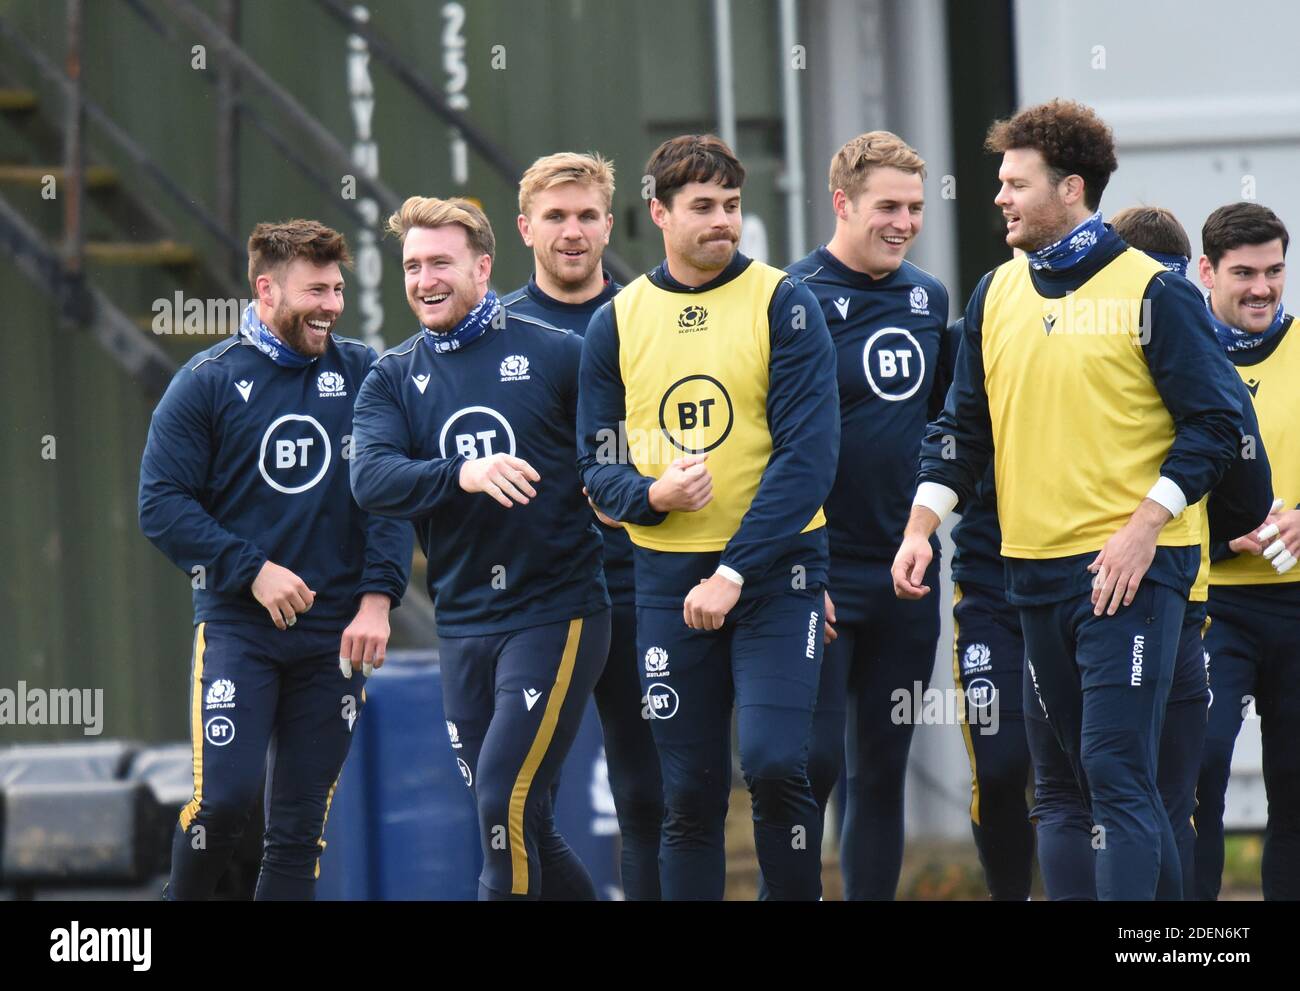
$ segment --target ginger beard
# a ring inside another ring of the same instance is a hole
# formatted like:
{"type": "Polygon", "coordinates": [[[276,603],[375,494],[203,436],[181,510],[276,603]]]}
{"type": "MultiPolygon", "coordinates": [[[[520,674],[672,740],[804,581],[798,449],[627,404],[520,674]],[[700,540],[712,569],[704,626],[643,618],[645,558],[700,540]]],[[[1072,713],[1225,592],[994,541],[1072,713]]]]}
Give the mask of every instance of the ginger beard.
{"type": "Polygon", "coordinates": [[[453,223],[436,228],[414,227],[406,233],[403,246],[405,288],[408,304],[423,327],[435,333],[445,334],[453,329],[486,294],[491,270],[491,256],[478,253],[470,246],[466,229],[459,224],[453,223]]]}
{"type": "Polygon", "coordinates": [[[447,333],[457,326],[484,295],[471,283],[458,282],[453,285],[443,285],[427,291],[417,285],[408,289],[408,303],[419,318],[421,325],[434,333],[447,333]]]}
{"type": "Polygon", "coordinates": [[[566,294],[579,292],[594,286],[599,292],[599,272],[604,249],[608,245],[613,218],[602,192],[596,187],[576,182],[566,182],[554,187],[537,192],[529,205],[529,214],[518,217],[518,226],[525,245],[533,250],[535,261],[544,282],[566,294]]]}

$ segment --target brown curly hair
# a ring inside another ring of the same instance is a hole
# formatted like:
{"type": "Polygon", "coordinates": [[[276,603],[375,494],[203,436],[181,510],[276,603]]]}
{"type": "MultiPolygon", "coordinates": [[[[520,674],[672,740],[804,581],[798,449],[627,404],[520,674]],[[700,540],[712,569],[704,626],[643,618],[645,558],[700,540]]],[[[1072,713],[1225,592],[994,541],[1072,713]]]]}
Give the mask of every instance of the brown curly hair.
{"type": "Polygon", "coordinates": [[[996,154],[1015,149],[1034,149],[1042,154],[1055,183],[1071,175],[1079,175],[1084,181],[1084,200],[1089,209],[1096,210],[1110,176],[1118,168],[1113,134],[1110,127],[1089,107],[1077,102],[1058,98],[1023,110],[1008,119],[996,121],[990,128],[985,143],[985,150],[996,154]]]}

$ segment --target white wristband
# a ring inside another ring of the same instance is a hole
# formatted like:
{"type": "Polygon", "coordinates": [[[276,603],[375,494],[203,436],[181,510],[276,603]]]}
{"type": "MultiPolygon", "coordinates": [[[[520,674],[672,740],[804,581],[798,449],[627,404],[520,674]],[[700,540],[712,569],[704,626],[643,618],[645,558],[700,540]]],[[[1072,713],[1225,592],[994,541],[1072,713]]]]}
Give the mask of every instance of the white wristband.
{"type": "Polygon", "coordinates": [[[955,507],[958,501],[958,496],[955,490],[939,483],[931,482],[921,482],[918,486],[913,501],[912,506],[923,506],[934,512],[941,522],[955,507]]]}
{"type": "Polygon", "coordinates": [[[1187,507],[1187,500],[1185,495],[1178,485],[1166,476],[1161,476],[1148,492],[1145,497],[1156,502],[1168,510],[1173,517],[1178,517],[1187,507]]]}
{"type": "Polygon", "coordinates": [[[739,586],[743,587],[744,579],[740,573],[729,567],[720,564],[716,569],[715,574],[723,577],[739,586]]]}

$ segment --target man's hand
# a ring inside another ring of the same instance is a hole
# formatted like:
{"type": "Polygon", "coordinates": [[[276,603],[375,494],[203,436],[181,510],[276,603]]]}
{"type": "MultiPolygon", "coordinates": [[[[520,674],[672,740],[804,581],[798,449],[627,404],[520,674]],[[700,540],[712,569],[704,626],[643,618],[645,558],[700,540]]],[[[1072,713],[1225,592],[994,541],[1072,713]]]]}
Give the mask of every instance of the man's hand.
{"type": "Polygon", "coordinates": [[[895,557],[891,570],[895,594],[899,598],[913,600],[920,599],[930,592],[930,586],[921,584],[934,555],[927,536],[914,535],[905,537],[895,557]]]}
{"type": "Polygon", "coordinates": [[[1262,555],[1263,547],[1256,538],[1255,531],[1231,540],[1228,545],[1229,549],[1237,553],[1248,553],[1254,555],[1262,555]]]}
{"type": "Polygon", "coordinates": [[[683,613],[686,625],[692,629],[715,630],[722,628],[726,616],[738,601],[741,593],[741,586],[721,575],[715,574],[708,579],[704,579],[685,597],[683,613]]]}
{"type": "Polygon", "coordinates": [[[930,587],[922,584],[927,569],[933,558],[933,552],[928,539],[938,528],[941,522],[939,516],[932,510],[923,505],[914,504],[905,529],[903,539],[890,570],[895,593],[898,598],[913,600],[920,599],[930,592],[930,587]]]}
{"type": "Polygon", "coordinates": [[[251,591],[255,599],[266,609],[277,629],[284,630],[296,623],[297,615],[308,611],[314,603],[315,593],[295,573],[267,560],[252,583],[251,591]]]}
{"type": "Polygon", "coordinates": [[[582,490],[583,494],[599,521],[604,525],[611,528],[623,528],[623,524],[609,517],[599,509],[591,498],[587,488],[584,486],[582,490]]]}
{"type": "Polygon", "coordinates": [[[648,500],[651,508],[660,513],[675,511],[695,512],[701,509],[712,500],[712,481],[710,473],[704,463],[708,459],[706,455],[690,455],[673,461],[661,477],[652,484],[648,492],[648,500]]]}
{"type": "Polygon", "coordinates": [[[356,616],[342,634],[340,650],[340,669],[346,678],[351,678],[353,669],[362,668],[366,677],[383,664],[390,635],[389,615],[391,606],[388,596],[380,593],[366,593],[362,597],[356,616]]]}
{"type": "Polygon", "coordinates": [[[1153,500],[1145,497],[1127,523],[1108,540],[1096,558],[1088,566],[1088,571],[1095,575],[1091,600],[1094,605],[1094,615],[1114,615],[1122,605],[1127,606],[1131,604],[1142,579],[1154,558],[1157,538],[1162,528],[1172,517],[1168,510],[1153,500]]]}
{"type": "Polygon", "coordinates": [[[471,493],[482,492],[489,495],[504,507],[510,508],[513,503],[526,504],[536,495],[536,490],[528,483],[540,481],[540,475],[525,460],[501,453],[486,457],[469,460],[460,468],[459,483],[462,490],[471,493]]]}
{"type": "Polygon", "coordinates": [[[838,634],[833,625],[836,621],[834,604],[830,596],[828,591],[824,593],[825,614],[824,633],[824,643],[828,644],[837,639],[838,634]]]}
{"type": "Polygon", "coordinates": [[[1261,546],[1263,556],[1268,559],[1278,574],[1284,574],[1292,568],[1300,557],[1300,510],[1288,510],[1270,514],[1264,527],[1256,536],[1261,546]]]}
{"type": "Polygon", "coordinates": [[[1284,499],[1275,499],[1267,516],[1260,528],[1229,541],[1229,549],[1237,553],[1249,553],[1257,556],[1263,553],[1265,546],[1278,538],[1280,532],[1279,517],[1284,505],[1284,499]]]}

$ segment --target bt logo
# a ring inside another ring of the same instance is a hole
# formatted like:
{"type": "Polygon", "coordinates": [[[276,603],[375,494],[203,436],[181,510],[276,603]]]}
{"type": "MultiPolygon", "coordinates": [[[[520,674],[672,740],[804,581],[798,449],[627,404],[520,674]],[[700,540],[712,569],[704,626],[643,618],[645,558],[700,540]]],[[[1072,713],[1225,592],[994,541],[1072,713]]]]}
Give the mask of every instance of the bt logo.
{"type": "Polygon", "coordinates": [[[516,455],[515,435],[508,421],[498,412],[486,406],[472,406],[460,409],[450,416],[440,432],[439,441],[440,456],[445,458],[458,454],[470,460],[488,457],[498,453],[516,455]]]}
{"type": "Polygon", "coordinates": [[[729,394],[720,381],[708,375],[699,374],[686,377],[671,385],[662,398],[659,409],[659,423],[664,434],[676,448],[688,454],[705,453],[719,447],[730,433],[734,412],[729,394]]]}
{"type": "Polygon", "coordinates": [[[646,695],[642,697],[645,702],[645,713],[649,718],[665,720],[673,718],[677,713],[680,699],[677,693],[671,686],[661,683],[653,683],[648,686],[646,695]]]}
{"type": "Polygon", "coordinates": [[[925,378],[925,356],[919,344],[910,332],[904,329],[890,327],[880,329],[870,336],[863,349],[863,365],[868,384],[876,395],[887,401],[902,401],[914,396],[925,378]]]}
{"type": "Polygon", "coordinates": [[[284,494],[297,494],[313,488],[325,475],[330,465],[332,454],[330,439],[322,425],[310,415],[286,414],[273,421],[262,437],[258,463],[259,472],[270,487],[284,494]]]}
{"type": "Polygon", "coordinates": [[[978,678],[970,682],[967,688],[967,701],[973,708],[983,709],[993,702],[997,694],[996,688],[988,678],[978,678]]]}

